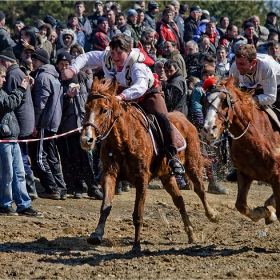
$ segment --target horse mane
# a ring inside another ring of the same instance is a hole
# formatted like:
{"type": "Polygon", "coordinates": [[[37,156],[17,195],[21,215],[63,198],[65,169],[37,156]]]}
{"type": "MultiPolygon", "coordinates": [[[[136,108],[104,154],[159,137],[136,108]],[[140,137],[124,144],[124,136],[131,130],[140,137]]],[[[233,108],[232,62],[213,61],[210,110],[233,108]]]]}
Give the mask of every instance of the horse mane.
{"type": "Polygon", "coordinates": [[[112,96],[116,95],[116,92],[112,92],[112,86],[114,83],[114,81],[110,79],[104,78],[100,80],[96,79],[94,80],[89,96],[88,94],[88,99],[89,101],[94,98],[94,94],[101,94],[107,96],[112,96]]]}
{"type": "Polygon", "coordinates": [[[220,81],[219,85],[224,86],[225,86],[227,90],[238,97],[238,100],[234,100],[237,101],[240,108],[240,113],[242,118],[246,119],[251,122],[252,121],[254,112],[256,108],[258,108],[257,104],[254,101],[252,97],[254,93],[254,90],[249,90],[245,92],[242,91],[233,84],[230,77],[226,78],[221,81],[220,81]]]}

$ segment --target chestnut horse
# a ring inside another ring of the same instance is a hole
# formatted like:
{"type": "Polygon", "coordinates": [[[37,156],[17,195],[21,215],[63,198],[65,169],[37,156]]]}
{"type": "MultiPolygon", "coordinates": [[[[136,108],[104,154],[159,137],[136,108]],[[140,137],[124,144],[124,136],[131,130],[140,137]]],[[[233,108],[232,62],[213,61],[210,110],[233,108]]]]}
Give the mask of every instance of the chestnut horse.
{"type": "Polygon", "coordinates": [[[267,224],[272,223],[277,217],[280,221],[280,141],[279,132],[275,124],[270,121],[268,116],[264,111],[259,109],[257,105],[253,100],[252,93],[244,93],[233,85],[233,75],[206,91],[206,96],[203,101],[206,114],[204,125],[204,134],[209,141],[214,141],[218,139],[224,130],[228,131],[229,135],[232,139],[231,152],[232,159],[238,170],[237,176],[238,182],[238,191],[236,203],[235,205],[239,212],[256,222],[263,218],[267,224]],[[250,209],[247,204],[247,198],[250,187],[253,180],[262,181],[271,184],[273,191],[273,195],[265,202],[264,206],[258,207],[254,209],[250,209]]]}
{"type": "MultiPolygon", "coordinates": [[[[97,141],[101,141],[101,152],[100,156],[102,164],[102,172],[101,183],[104,196],[101,208],[101,213],[98,225],[94,232],[90,236],[87,240],[89,244],[100,244],[104,233],[105,223],[112,207],[112,201],[114,197],[116,184],[121,181],[127,181],[136,187],[136,197],[133,215],[133,221],[135,229],[135,236],[133,249],[140,250],[140,232],[142,227],[144,207],[149,181],[156,177],[159,177],[164,187],[171,196],[176,207],[179,209],[190,243],[196,241],[196,237],[186,211],[183,198],[179,190],[174,176],[170,175],[166,160],[163,156],[160,157],[155,155],[152,142],[143,116],[130,103],[116,100],[115,94],[117,90],[118,84],[107,79],[98,80],[96,77],[86,103],[86,111],[83,130],[81,136],[81,145],[84,150],[92,150],[97,141]]],[[[203,184],[203,160],[201,155],[198,134],[194,126],[188,121],[184,115],[179,112],[169,114],[172,121],[180,131],[185,139],[187,144],[187,148],[180,152],[179,156],[184,165],[187,174],[194,184],[194,190],[201,200],[205,210],[206,215],[210,221],[215,222],[219,220],[218,212],[210,207],[207,201],[203,184]]]]}

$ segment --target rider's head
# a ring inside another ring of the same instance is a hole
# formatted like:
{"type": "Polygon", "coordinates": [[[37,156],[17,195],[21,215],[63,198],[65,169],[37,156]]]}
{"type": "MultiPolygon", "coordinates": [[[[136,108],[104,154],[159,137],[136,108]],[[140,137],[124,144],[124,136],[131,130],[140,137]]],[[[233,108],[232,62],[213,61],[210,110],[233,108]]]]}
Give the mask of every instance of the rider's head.
{"type": "Polygon", "coordinates": [[[111,57],[116,66],[119,67],[123,66],[129,55],[131,51],[133,42],[131,38],[125,34],[118,34],[114,36],[109,44],[110,48],[111,57]]]}
{"type": "Polygon", "coordinates": [[[256,50],[254,46],[255,45],[247,44],[243,44],[245,45],[240,45],[237,49],[235,53],[235,58],[236,66],[239,71],[240,74],[243,75],[254,73],[256,65],[257,61],[256,54],[256,50]]]}
{"type": "Polygon", "coordinates": [[[123,34],[118,34],[114,36],[109,44],[111,50],[116,50],[114,49],[120,48],[122,50],[127,52],[131,50],[132,47],[131,42],[131,37],[128,36],[128,35],[121,33],[123,34]]]}
{"type": "Polygon", "coordinates": [[[249,62],[252,62],[255,58],[256,60],[256,55],[257,53],[255,48],[254,45],[250,44],[243,44],[245,45],[240,45],[237,49],[235,53],[235,57],[240,58],[245,57],[243,58],[247,58],[249,62]]]}

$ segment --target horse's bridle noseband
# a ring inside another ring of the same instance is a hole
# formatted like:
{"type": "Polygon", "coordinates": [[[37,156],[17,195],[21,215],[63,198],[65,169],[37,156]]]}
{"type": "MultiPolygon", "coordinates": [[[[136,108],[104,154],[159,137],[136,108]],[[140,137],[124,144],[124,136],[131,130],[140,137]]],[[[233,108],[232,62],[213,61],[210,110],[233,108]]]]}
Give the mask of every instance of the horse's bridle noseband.
{"type": "MultiPolygon", "coordinates": [[[[110,127],[109,128],[107,133],[105,132],[105,128],[110,115],[112,115],[112,113],[113,111],[111,107],[107,112],[105,117],[100,126],[98,128],[94,123],[88,122],[84,123],[83,127],[84,129],[89,126],[93,127],[95,130],[97,134],[96,141],[99,142],[103,140],[108,136],[112,129],[115,123],[118,119],[121,113],[121,110],[118,115],[114,120],[110,127]]],[[[107,96],[100,94],[94,94],[89,97],[92,99],[103,98],[111,102],[109,98],[107,96]]]]}
{"type": "Polygon", "coordinates": [[[210,105],[210,106],[214,108],[217,114],[223,119],[225,123],[224,130],[226,134],[226,135],[230,136],[233,140],[236,140],[242,137],[247,131],[250,125],[250,121],[244,131],[240,136],[236,137],[231,133],[230,133],[229,129],[232,122],[234,110],[234,104],[238,101],[233,100],[232,94],[224,87],[225,88],[217,88],[216,85],[210,89],[206,91],[206,99],[207,99],[207,95],[210,95],[217,92],[222,92],[226,94],[226,98],[227,104],[229,108],[226,118],[213,104],[213,102],[220,96],[218,95],[210,102],[207,100],[210,105]]]}

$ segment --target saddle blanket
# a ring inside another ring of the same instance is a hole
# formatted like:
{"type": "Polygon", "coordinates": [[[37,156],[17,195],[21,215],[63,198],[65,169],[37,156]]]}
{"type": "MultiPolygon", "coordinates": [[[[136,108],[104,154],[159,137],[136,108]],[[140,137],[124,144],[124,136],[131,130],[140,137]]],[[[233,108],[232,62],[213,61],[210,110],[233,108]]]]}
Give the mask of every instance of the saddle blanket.
{"type": "Polygon", "coordinates": [[[266,106],[261,106],[261,107],[268,115],[274,122],[278,127],[280,130],[280,109],[276,108],[277,107],[272,107],[268,106],[264,105],[266,106]]]}

